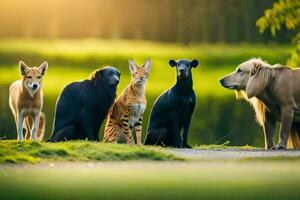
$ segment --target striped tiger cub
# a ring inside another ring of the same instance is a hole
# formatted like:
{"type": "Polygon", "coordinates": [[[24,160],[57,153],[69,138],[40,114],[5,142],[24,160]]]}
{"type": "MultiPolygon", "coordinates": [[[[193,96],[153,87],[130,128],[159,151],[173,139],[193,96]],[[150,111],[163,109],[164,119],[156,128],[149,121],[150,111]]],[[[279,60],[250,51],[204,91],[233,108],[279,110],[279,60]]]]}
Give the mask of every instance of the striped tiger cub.
{"type": "Polygon", "coordinates": [[[136,141],[136,145],[142,145],[141,139],[142,129],[142,124],[143,114],[146,107],[146,103],[145,90],[146,83],[150,70],[151,63],[150,59],[147,59],[143,67],[138,67],[133,59],[129,59],[129,67],[131,74],[132,79],[130,85],[124,89],[122,93],[117,99],[110,111],[104,132],[104,142],[109,142],[116,143],[122,134],[124,134],[126,138],[127,144],[134,144],[132,132],[135,131],[136,141]]]}

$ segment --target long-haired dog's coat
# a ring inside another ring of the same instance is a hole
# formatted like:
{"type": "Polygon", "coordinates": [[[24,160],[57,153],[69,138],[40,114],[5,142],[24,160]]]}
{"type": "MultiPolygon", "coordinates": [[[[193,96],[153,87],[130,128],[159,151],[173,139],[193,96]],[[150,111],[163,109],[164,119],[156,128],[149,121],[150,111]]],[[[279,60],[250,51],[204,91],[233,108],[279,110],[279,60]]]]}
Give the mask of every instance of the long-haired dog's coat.
{"type": "Polygon", "coordinates": [[[265,148],[268,149],[272,148],[277,149],[286,149],[289,141],[289,144],[294,148],[300,147],[300,139],[299,141],[300,128],[300,69],[293,69],[280,65],[276,65],[272,66],[260,59],[255,58],[247,61],[239,65],[236,71],[222,78],[220,81],[223,87],[237,91],[237,98],[242,97],[251,103],[255,110],[258,123],[263,127],[265,138],[265,148]],[[279,138],[279,142],[275,147],[273,144],[273,137],[277,122],[281,123],[279,138]]]}

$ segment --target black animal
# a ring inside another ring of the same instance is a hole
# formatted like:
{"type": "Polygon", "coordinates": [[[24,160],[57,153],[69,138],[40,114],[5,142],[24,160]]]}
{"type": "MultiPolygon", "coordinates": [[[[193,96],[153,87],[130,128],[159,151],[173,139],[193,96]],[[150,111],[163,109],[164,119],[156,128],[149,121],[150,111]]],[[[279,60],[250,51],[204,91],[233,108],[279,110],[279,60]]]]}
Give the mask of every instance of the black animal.
{"type": "Polygon", "coordinates": [[[96,71],[92,74],[90,79],[84,80],[80,82],[74,82],[69,84],[64,88],[57,101],[56,110],[53,128],[52,135],[49,141],[54,142],[70,140],[85,139],[95,141],[99,141],[99,132],[101,125],[114,101],[116,97],[116,92],[120,77],[120,72],[116,69],[112,67],[106,67],[96,71]]]}
{"type": "Polygon", "coordinates": [[[145,143],[147,145],[152,145],[171,146],[179,148],[192,148],[188,143],[188,133],[190,125],[192,115],[195,107],[196,101],[196,97],[193,88],[193,83],[191,69],[196,68],[199,64],[197,60],[192,60],[191,62],[187,60],[181,60],[177,62],[173,60],[170,60],[169,63],[171,67],[176,67],[177,71],[177,81],[175,85],[166,91],[158,97],[153,106],[150,116],[145,143]],[[181,131],[183,128],[183,139],[181,136],[181,131]]]}

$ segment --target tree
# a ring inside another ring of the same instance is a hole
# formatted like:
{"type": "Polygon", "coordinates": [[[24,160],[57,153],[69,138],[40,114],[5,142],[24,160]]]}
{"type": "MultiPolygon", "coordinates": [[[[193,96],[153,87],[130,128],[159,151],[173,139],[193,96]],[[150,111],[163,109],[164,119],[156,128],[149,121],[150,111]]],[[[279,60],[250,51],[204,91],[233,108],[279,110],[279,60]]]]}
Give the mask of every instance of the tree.
{"type": "Polygon", "coordinates": [[[293,67],[300,66],[300,0],[280,0],[272,4],[274,5],[271,8],[264,11],[264,15],[255,22],[258,27],[260,32],[263,33],[269,28],[273,36],[276,36],[276,33],[282,29],[282,27],[288,30],[296,30],[296,35],[293,37],[292,42],[296,47],[292,53],[291,57],[287,62],[288,65],[293,67]]]}

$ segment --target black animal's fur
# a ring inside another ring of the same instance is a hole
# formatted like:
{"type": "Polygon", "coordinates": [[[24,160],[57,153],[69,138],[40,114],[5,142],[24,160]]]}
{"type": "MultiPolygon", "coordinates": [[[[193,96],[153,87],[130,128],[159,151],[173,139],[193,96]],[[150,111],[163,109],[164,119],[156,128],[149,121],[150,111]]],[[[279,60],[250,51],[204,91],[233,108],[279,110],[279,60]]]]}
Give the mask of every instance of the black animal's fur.
{"type": "Polygon", "coordinates": [[[49,141],[54,142],[70,140],[85,139],[99,141],[99,132],[101,125],[114,101],[116,97],[117,86],[119,82],[120,74],[117,69],[110,67],[106,67],[95,72],[94,72],[91,78],[80,82],[74,82],[69,84],[64,88],[57,101],[56,110],[53,128],[52,135],[49,141]]]}
{"type": "Polygon", "coordinates": [[[179,148],[183,147],[186,148],[191,148],[188,142],[188,133],[190,125],[192,115],[195,107],[196,101],[196,97],[193,88],[193,83],[191,69],[197,67],[199,61],[195,60],[190,62],[186,60],[181,60],[177,62],[173,60],[170,60],[169,63],[172,67],[176,66],[177,72],[177,81],[175,85],[166,91],[161,95],[158,98],[155,102],[152,109],[148,126],[147,135],[145,142],[146,145],[152,145],[171,146],[179,148]],[[181,137],[181,131],[183,128],[183,137],[181,137]]]}

